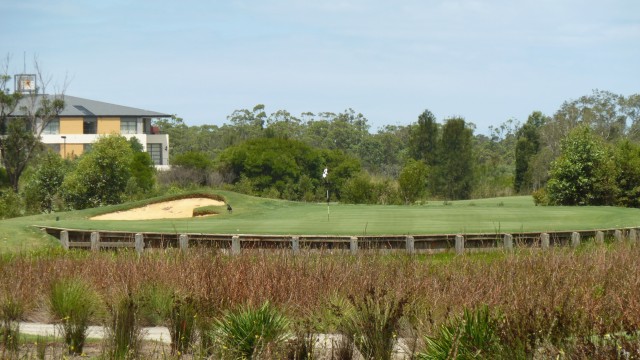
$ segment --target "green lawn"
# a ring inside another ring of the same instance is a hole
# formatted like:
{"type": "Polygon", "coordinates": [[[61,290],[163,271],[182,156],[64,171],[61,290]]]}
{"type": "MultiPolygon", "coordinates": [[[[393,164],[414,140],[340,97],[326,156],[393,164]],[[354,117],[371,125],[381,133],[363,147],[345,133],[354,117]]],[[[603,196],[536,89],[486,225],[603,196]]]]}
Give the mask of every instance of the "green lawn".
{"type": "Polygon", "coordinates": [[[0,221],[0,251],[13,251],[52,243],[45,236],[30,226],[35,225],[98,230],[115,230],[147,232],[261,234],[332,234],[349,235],[404,234],[544,231],[559,230],[576,230],[636,226],[640,226],[640,209],[632,209],[612,207],[536,207],[529,196],[458,201],[445,205],[440,201],[411,206],[394,206],[331,204],[329,217],[326,203],[301,203],[252,197],[225,191],[214,192],[223,195],[233,207],[233,214],[223,214],[211,217],[173,220],[119,221],[92,221],[87,218],[99,214],[139,206],[147,202],[133,203],[87,210],[35,216],[0,221]]]}

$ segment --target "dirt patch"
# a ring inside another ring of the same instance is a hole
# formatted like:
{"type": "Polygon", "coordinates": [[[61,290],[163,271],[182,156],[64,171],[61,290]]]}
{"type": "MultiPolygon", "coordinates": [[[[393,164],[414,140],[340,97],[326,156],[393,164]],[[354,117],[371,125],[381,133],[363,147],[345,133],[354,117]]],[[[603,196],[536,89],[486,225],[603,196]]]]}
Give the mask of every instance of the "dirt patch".
{"type": "Polygon", "coordinates": [[[191,218],[193,215],[193,209],[205,206],[223,206],[224,202],[208,198],[189,198],[164,202],[151,204],[142,207],[129,210],[105,214],[97,216],[91,218],[91,220],[146,220],[159,219],[182,218],[191,218]]]}

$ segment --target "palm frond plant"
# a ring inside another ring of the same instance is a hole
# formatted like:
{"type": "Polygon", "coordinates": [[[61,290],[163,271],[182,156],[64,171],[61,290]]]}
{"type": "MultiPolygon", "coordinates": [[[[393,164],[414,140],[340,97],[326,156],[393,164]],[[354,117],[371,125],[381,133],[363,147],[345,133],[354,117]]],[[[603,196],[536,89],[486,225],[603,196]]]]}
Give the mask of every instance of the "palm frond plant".
{"type": "Polygon", "coordinates": [[[226,313],[222,318],[217,321],[215,332],[215,337],[222,352],[221,356],[226,359],[256,359],[267,354],[274,355],[289,338],[289,331],[290,321],[275,307],[266,301],[261,307],[255,308],[248,306],[241,307],[237,310],[226,313]]]}

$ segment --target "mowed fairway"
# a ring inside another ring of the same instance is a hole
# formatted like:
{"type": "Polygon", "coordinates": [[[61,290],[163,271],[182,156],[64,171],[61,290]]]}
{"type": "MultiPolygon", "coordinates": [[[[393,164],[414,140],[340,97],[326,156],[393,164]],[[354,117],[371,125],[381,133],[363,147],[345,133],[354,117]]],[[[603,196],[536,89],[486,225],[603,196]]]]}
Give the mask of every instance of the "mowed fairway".
{"type": "Polygon", "coordinates": [[[529,196],[460,201],[444,205],[440,200],[421,205],[401,206],[330,204],[328,215],[326,203],[302,203],[259,198],[223,191],[214,192],[223,196],[233,205],[233,213],[199,218],[125,221],[97,220],[88,220],[90,216],[135,207],[133,204],[57,214],[61,218],[57,222],[52,215],[33,217],[30,224],[80,229],[133,231],[140,232],[251,234],[356,235],[462,233],[482,232],[486,233],[567,230],[580,230],[636,226],[640,225],[640,210],[614,207],[547,207],[535,206],[529,196]]]}

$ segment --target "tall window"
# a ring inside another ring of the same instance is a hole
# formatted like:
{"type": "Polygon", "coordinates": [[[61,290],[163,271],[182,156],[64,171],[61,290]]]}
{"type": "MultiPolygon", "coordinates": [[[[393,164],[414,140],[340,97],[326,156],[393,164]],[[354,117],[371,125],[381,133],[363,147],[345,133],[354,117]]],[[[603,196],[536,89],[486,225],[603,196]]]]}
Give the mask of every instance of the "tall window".
{"type": "Polygon", "coordinates": [[[96,134],[97,132],[97,118],[93,117],[85,117],[83,120],[83,134],[96,134]]]}
{"type": "Polygon", "coordinates": [[[162,165],[162,144],[160,143],[148,143],[147,146],[147,151],[155,165],[162,165]]]}
{"type": "Polygon", "coordinates": [[[42,134],[47,135],[55,135],[59,134],[60,123],[59,119],[55,119],[48,122],[43,129],[43,130],[42,134]]]}
{"type": "Polygon", "coordinates": [[[121,118],[120,126],[120,130],[121,134],[136,134],[137,132],[137,119],[135,118],[121,118]]]}

